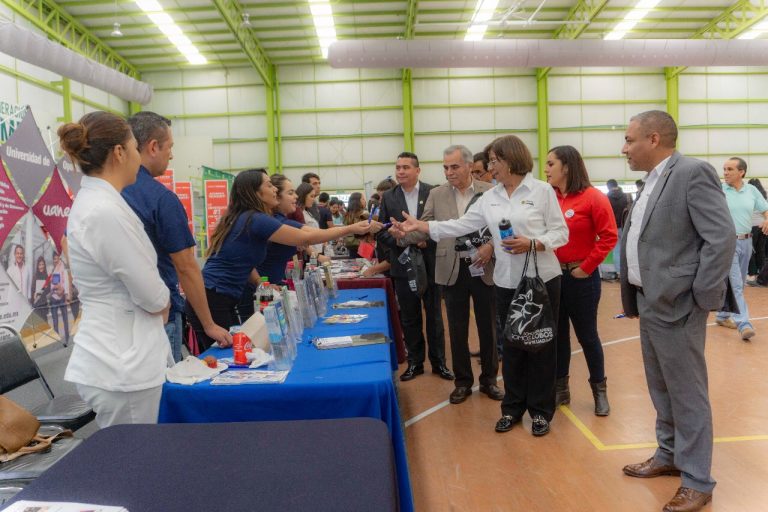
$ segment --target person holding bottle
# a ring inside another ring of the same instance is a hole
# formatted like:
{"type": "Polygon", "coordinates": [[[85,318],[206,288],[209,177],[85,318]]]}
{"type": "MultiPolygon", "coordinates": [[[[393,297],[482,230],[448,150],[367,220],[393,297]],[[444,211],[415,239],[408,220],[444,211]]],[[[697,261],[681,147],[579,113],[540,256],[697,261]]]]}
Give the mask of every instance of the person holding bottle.
{"type": "Polygon", "coordinates": [[[578,340],[583,349],[589,371],[589,381],[595,403],[594,412],[596,416],[606,416],[611,412],[608,401],[603,350],[597,329],[597,315],[601,292],[601,281],[598,267],[617,243],[618,237],[616,223],[611,204],[607,196],[591,185],[583,159],[577,150],[571,146],[559,146],[550,150],[547,156],[545,170],[548,182],[555,190],[559,204],[569,230],[569,242],[555,251],[559,261],[562,272],[560,304],[557,339],[557,362],[556,405],[570,404],[569,369],[571,353],[570,328],[572,324],[578,340]]]}
{"type": "MultiPolygon", "coordinates": [[[[533,243],[537,252],[539,275],[546,285],[553,319],[557,322],[559,308],[561,273],[554,251],[568,242],[568,229],[551,186],[532,177],[533,159],[529,150],[519,138],[513,134],[495,139],[486,149],[489,159],[489,168],[498,184],[483,194],[459,219],[453,220],[423,222],[404,212],[405,221],[399,222],[392,218],[393,226],[389,232],[396,237],[403,237],[406,233],[416,231],[429,234],[433,240],[464,235],[488,225],[493,239],[496,260],[493,279],[495,286],[497,313],[501,325],[505,325],[509,308],[520,280],[527,254],[533,243]],[[499,224],[504,219],[510,219],[515,236],[501,239],[499,224]]],[[[495,425],[496,432],[507,432],[520,421],[527,409],[532,418],[532,435],[542,436],[548,433],[555,408],[556,340],[547,344],[537,353],[528,352],[505,343],[502,358],[502,370],[505,387],[505,395],[501,404],[502,416],[495,425]]],[[[532,264],[528,270],[528,275],[536,275],[532,264]]]]}

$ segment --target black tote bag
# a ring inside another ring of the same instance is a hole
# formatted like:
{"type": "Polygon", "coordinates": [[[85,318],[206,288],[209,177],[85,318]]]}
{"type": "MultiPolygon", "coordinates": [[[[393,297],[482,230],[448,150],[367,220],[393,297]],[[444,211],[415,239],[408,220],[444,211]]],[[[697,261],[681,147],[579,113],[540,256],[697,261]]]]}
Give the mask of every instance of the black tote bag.
{"type": "Polygon", "coordinates": [[[424,295],[429,285],[425,261],[422,251],[415,245],[410,245],[404,250],[398,258],[398,260],[405,268],[410,289],[420,297],[424,295]]]}
{"type": "Polygon", "coordinates": [[[506,340],[512,347],[531,352],[537,352],[549,344],[553,343],[555,333],[551,307],[545,283],[539,276],[535,246],[535,240],[532,240],[530,249],[527,254],[520,281],[508,310],[504,333],[506,340]],[[527,277],[527,269],[532,252],[536,273],[536,277],[527,277]]]}

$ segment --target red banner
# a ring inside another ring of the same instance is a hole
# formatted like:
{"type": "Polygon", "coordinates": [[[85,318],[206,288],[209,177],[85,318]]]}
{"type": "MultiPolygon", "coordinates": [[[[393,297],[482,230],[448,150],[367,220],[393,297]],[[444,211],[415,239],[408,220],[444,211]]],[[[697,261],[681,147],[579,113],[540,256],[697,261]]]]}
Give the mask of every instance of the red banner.
{"type": "Polygon", "coordinates": [[[175,192],[183,206],[187,216],[189,229],[194,236],[193,211],[193,199],[191,182],[187,181],[175,182],[174,189],[175,187],[175,192]]]}
{"type": "Polygon", "coordinates": [[[35,215],[41,222],[53,239],[58,253],[61,254],[62,250],[61,241],[66,231],[68,216],[73,203],[66,190],[61,177],[57,169],[54,169],[52,177],[45,191],[36,204],[32,208],[35,215]]]}
{"type": "Polygon", "coordinates": [[[0,247],[2,245],[16,223],[24,216],[28,209],[16,191],[7,174],[1,160],[0,161],[0,247]]]}
{"type": "Polygon", "coordinates": [[[226,180],[206,180],[204,183],[204,191],[206,210],[206,220],[207,240],[210,245],[210,239],[221,216],[225,213],[228,203],[229,193],[228,186],[229,182],[226,180]]]}
{"type": "Polygon", "coordinates": [[[167,188],[172,191],[174,191],[174,173],[173,169],[167,169],[164,174],[154,178],[161,183],[167,188]]]}

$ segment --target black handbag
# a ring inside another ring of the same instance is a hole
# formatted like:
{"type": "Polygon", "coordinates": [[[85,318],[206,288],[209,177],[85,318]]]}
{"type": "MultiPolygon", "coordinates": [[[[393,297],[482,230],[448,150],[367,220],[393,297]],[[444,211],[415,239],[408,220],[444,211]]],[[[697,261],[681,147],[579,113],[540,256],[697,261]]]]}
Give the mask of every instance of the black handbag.
{"type": "Polygon", "coordinates": [[[507,341],[512,347],[531,352],[537,352],[549,344],[553,343],[555,334],[554,323],[550,302],[545,284],[539,276],[535,246],[535,240],[531,240],[531,247],[526,255],[526,259],[519,284],[515,292],[514,298],[510,304],[504,329],[504,335],[507,341]],[[532,252],[536,273],[536,277],[527,277],[527,269],[532,252]]]}
{"type": "Polygon", "coordinates": [[[398,258],[399,263],[405,268],[410,289],[420,297],[422,297],[429,286],[425,261],[422,251],[415,245],[410,245],[402,252],[398,258]]]}

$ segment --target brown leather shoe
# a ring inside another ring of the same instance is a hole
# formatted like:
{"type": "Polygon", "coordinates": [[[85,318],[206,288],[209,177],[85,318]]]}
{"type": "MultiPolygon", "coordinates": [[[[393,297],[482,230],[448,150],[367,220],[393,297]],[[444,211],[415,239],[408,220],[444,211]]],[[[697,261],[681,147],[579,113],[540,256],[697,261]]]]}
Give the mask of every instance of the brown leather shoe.
{"type": "Polygon", "coordinates": [[[675,495],[663,508],[663,512],[695,512],[701,510],[705,505],[711,501],[712,497],[712,493],[706,493],[685,487],[680,487],[675,495]]]}
{"type": "Polygon", "coordinates": [[[487,386],[482,385],[479,387],[479,391],[485,394],[490,398],[494,400],[501,401],[504,397],[504,392],[497,385],[492,384],[487,386]]]}
{"type": "Polygon", "coordinates": [[[661,476],[676,476],[680,474],[680,471],[673,465],[664,465],[656,464],[654,457],[652,457],[642,463],[631,464],[624,467],[623,471],[626,475],[639,478],[651,478],[661,476]]]}

